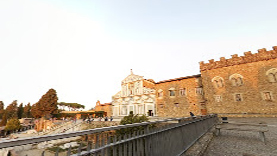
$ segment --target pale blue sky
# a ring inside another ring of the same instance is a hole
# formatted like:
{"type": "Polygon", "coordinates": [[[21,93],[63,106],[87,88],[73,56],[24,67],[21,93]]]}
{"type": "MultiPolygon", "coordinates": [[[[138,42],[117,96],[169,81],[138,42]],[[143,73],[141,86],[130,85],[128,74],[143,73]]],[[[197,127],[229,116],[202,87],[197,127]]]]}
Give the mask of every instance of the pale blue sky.
{"type": "Polygon", "coordinates": [[[111,96],[120,91],[121,81],[133,70],[135,74],[143,76],[147,79],[158,81],[197,74],[199,74],[199,62],[211,59],[219,60],[220,57],[230,58],[230,55],[235,54],[243,55],[246,50],[254,53],[261,48],[273,49],[271,47],[277,45],[277,1],[244,0],[195,0],[191,1],[185,0],[166,1],[162,0],[97,0],[0,0],[0,71],[1,75],[0,88],[0,99],[7,105],[16,100],[25,104],[29,102],[34,103],[51,88],[56,89],[60,102],[77,102],[91,109],[99,99],[102,103],[111,102],[111,96]]]}

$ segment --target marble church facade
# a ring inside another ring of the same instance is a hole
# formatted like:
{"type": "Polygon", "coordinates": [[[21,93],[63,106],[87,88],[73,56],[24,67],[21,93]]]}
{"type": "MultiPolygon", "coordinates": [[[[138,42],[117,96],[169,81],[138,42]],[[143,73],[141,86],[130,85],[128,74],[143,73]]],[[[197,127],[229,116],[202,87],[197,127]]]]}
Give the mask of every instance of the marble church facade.
{"type": "Polygon", "coordinates": [[[131,111],[135,114],[143,115],[144,114],[148,116],[154,116],[156,115],[155,106],[156,108],[155,99],[155,82],[151,79],[145,79],[141,76],[133,74],[132,70],[131,69],[131,74],[126,77],[121,83],[121,90],[112,97],[112,104],[113,116],[125,116],[129,115],[131,111]]]}

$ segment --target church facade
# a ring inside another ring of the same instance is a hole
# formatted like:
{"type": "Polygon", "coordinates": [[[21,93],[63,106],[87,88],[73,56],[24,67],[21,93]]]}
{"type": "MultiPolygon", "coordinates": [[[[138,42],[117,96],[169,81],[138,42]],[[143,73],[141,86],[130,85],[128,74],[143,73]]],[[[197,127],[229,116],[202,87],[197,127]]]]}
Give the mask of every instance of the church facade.
{"type": "Polygon", "coordinates": [[[130,114],[131,111],[135,114],[143,115],[144,114],[150,116],[156,116],[156,112],[155,93],[155,83],[152,79],[147,80],[142,77],[144,76],[135,75],[131,70],[131,74],[126,77],[121,83],[121,90],[112,97],[112,102],[113,116],[126,116],[130,114]]]}

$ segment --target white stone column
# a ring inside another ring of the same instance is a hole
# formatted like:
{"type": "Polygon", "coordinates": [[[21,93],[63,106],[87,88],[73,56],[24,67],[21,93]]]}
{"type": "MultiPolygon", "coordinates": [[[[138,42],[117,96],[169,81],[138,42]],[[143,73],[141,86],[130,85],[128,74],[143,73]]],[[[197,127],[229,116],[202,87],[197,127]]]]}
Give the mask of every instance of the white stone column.
{"type": "Polygon", "coordinates": [[[143,107],[144,105],[144,113],[146,116],[148,112],[147,109],[147,105],[149,104],[145,103],[144,103],[143,107]]]}

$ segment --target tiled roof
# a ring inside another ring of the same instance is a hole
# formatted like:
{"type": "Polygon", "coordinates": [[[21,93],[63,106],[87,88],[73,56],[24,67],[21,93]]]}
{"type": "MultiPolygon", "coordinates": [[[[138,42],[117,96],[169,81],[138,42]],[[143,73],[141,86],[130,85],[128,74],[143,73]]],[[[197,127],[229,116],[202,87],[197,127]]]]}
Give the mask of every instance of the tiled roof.
{"type": "Polygon", "coordinates": [[[152,79],[143,79],[150,82],[154,83],[156,82],[152,79]]]}
{"type": "Polygon", "coordinates": [[[103,103],[105,104],[100,104],[100,106],[111,105],[113,104],[111,103],[103,103]]]}
{"type": "Polygon", "coordinates": [[[170,82],[173,81],[176,81],[190,78],[194,78],[201,77],[201,74],[197,74],[199,75],[195,75],[183,77],[172,79],[160,81],[155,84],[170,82]]]}

